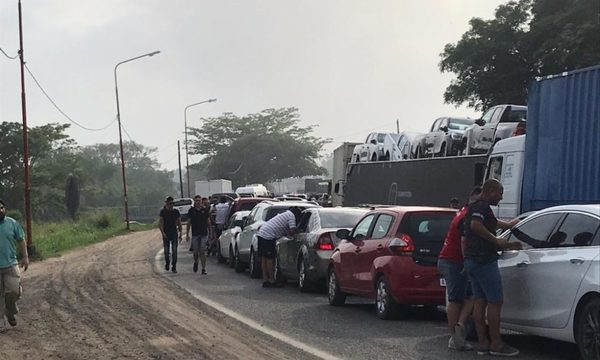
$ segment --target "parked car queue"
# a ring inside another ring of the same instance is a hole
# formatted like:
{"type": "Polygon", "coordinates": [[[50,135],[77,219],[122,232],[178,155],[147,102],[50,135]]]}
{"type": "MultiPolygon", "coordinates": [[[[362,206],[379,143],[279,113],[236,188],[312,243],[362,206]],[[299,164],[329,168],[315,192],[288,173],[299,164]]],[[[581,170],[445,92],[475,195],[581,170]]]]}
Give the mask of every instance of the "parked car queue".
{"type": "MultiPolygon", "coordinates": [[[[296,235],[277,240],[277,281],[296,281],[301,292],[326,289],[329,304],[341,307],[349,295],[374,299],[376,315],[382,319],[393,319],[407,314],[414,305],[430,307],[432,311],[445,303],[445,285],[436,268],[437,259],[450,223],[456,213],[455,209],[431,207],[397,206],[383,206],[368,208],[323,208],[312,203],[291,201],[281,202],[261,199],[253,209],[233,213],[219,241],[219,262],[226,262],[238,272],[244,272],[248,267],[251,277],[259,277],[261,272],[257,255],[256,232],[262,223],[293,206],[303,209],[296,235]]],[[[522,242],[523,250],[502,252],[499,261],[505,296],[501,327],[531,334],[576,343],[583,359],[598,359],[600,355],[600,204],[553,207],[530,214],[516,226],[499,235],[507,240],[522,242]]]]}

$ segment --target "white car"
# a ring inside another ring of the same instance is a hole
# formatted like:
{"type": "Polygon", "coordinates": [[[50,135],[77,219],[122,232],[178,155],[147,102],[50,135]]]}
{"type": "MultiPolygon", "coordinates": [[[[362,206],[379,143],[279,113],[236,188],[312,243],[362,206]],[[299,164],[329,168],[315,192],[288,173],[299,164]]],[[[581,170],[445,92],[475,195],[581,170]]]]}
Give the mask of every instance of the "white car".
{"type": "Polygon", "coordinates": [[[378,133],[374,132],[369,134],[365,142],[365,143],[355,146],[352,158],[352,162],[386,161],[391,160],[394,150],[397,146],[397,141],[394,137],[395,134],[385,133],[378,133]]]}
{"type": "Polygon", "coordinates": [[[235,242],[242,230],[243,223],[250,211],[238,211],[231,215],[221,235],[218,240],[217,247],[218,245],[218,263],[225,263],[229,258],[229,264],[232,268],[234,265],[233,258],[235,242]]]}
{"type": "Polygon", "coordinates": [[[176,198],[178,199],[174,199],[174,202],[173,207],[180,212],[181,217],[181,221],[183,222],[187,221],[187,215],[190,209],[193,205],[193,199],[191,198],[176,198]]]}
{"type": "Polygon", "coordinates": [[[516,251],[503,251],[498,263],[502,277],[504,300],[501,319],[503,328],[569,342],[576,343],[583,359],[600,359],[600,205],[569,205],[553,207],[539,211],[528,217],[512,229],[505,232],[500,236],[511,241],[521,241],[524,250],[516,251]]]}

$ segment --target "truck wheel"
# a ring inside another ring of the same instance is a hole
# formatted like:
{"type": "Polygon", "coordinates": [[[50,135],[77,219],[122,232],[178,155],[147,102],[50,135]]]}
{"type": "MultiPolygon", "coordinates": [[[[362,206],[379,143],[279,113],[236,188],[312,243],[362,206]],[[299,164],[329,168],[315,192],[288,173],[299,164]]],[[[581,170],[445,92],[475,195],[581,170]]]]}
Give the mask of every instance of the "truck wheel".
{"type": "Polygon", "coordinates": [[[599,359],[600,357],[600,298],[596,297],[588,300],[578,313],[575,322],[575,339],[582,359],[586,360],[599,359]]]}

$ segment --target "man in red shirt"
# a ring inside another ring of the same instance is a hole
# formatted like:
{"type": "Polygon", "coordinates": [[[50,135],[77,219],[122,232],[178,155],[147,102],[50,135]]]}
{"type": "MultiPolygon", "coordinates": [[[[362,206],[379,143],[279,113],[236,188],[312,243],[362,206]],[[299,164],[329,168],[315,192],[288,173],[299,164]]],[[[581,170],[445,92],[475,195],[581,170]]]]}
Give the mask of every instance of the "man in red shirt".
{"type": "Polygon", "coordinates": [[[470,287],[468,282],[467,275],[463,268],[463,262],[462,239],[464,235],[463,223],[468,210],[468,205],[475,201],[478,197],[482,190],[478,185],[472,191],[469,198],[469,203],[462,208],[453,219],[451,223],[438,259],[438,270],[446,282],[447,306],[447,314],[448,324],[451,335],[448,344],[448,348],[458,350],[472,350],[472,346],[466,342],[466,331],[464,325],[473,308],[473,302],[470,296],[470,287]]]}

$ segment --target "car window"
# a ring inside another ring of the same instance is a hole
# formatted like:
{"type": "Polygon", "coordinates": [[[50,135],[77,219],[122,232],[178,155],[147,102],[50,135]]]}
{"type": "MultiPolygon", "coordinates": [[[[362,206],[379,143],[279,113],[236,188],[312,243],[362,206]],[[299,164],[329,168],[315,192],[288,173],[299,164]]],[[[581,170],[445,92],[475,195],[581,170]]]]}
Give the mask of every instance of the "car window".
{"type": "Polygon", "coordinates": [[[308,225],[311,218],[312,213],[308,211],[301,214],[300,220],[297,226],[300,232],[307,232],[308,228],[308,225]]]}
{"type": "Polygon", "coordinates": [[[526,121],[527,119],[527,110],[510,110],[507,115],[502,117],[501,122],[517,122],[526,121]]]}
{"type": "Polygon", "coordinates": [[[363,240],[368,237],[368,233],[372,223],[375,216],[374,214],[371,214],[362,219],[357,225],[353,231],[351,235],[353,239],[358,240],[363,240]]]}
{"type": "Polygon", "coordinates": [[[360,212],[348,211],[343,212],[320,212],[320,228],[352,228],[360,219],[365,213],[360,212]]]}
{"type": "Polygon", "coordinates": [[[377,135],[377,142],[380,143],[384,143],[385,141],[385,137],[386,135],[382,133],[381,133],[377,135]]]}
{"type": "Polygon", "coordinates": [[[480,118],[485,121],[487,123],[489,123],[494,113],[498,108],[494,107],[490,109],[480,118]]]}
{"type": "Polygon", "coordinates": [[[441,119],[436,119],[438,120],[435,120],[431,128],[430,132],[437,131],[439,129],[439,125],[441,121],[441,119]]]}
{"type": "Polygon", "coordinates": [[[191,199],[178,199],[173,202],[173,206],[175,207],[184,206],[190,206],[193,204],[193,200],[191,199]]]}
{"type": "Polygon", "coordinates": [[[567,215],[557,232],[553,233],[549,240],[549,247],[562,247],[585,246],[591,246],[593,238],[600,224],[599,220],[593,217],[583,214],[572,213],[567,215]]]}
{"type": "Polygon", "coordinates": [[[474,123],[473,122],[469,120],[457,119],[451,119],[449,123],[448,128],[452,130],[465,130],[470,126],[474,123]]]}
{"type": "Polygon", "coordinates": [[[495,123],[494,124],[498,123],[501,117],[503,112],[504,112],[504,108],[502,107],[498,107],[492,115],[491,119],[491,123],[495,123]]]}
{"type": "Polygon", "coordinates": [[[235,214],[231,216],[227,224],[226,229],[229,229],[235,227],[236,219],[237,215],[235,214]]]}
{"type": "Polygon", "coordinates": [[[246,223],[247,225],[252,224],[255,220],[255,216],[259,208],[260,207],[255,207],[250,213],[246,219],[246,223]]]}
{"type": "Polygon", "coordinates": [[[527,222],[512,229],[508,238],[509,241],[519,241],[523,243],[523,249],[536,248],[548,248],[550,234],[555,228],[558,221],[562,218],[563,214],[559,213],[554,213],[552,214],[546,214],[535,218],[527,222]]]}
{"type": "Polygon", "coordinates": [[[389,230],[393,222],[394,218],[393,216],[385,214],[381,214],[377,219],[374,226],[373,231],[371,238],[374,239],[380,239],[385,237],[389,230]]]}
{"type": "Polygon", "coordinates": [[[592,245],[597,246],[599,246],[600,244],[600,230],[598,230],[596,234],[595,238],[592,243],[592,245]]]}

